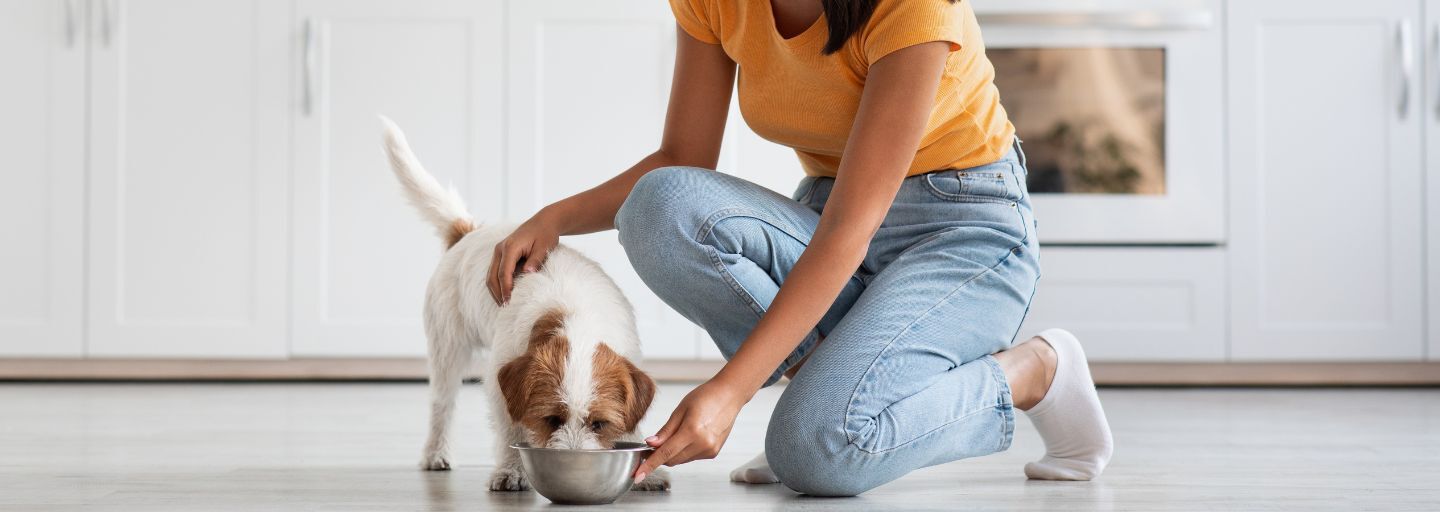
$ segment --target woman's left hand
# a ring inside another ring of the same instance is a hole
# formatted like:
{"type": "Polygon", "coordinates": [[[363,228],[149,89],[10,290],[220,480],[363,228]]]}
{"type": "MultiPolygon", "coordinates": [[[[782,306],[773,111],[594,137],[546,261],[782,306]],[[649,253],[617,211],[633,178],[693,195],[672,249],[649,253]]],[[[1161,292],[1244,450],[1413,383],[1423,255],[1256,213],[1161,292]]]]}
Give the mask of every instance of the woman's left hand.
{"type": "Polygon", "coordinates": [[[710,459],[716,456],[728,437],[739,411],[753,393],[745,393],[739,386],[711,379],[690,392],[678,405],[667,422],[657,434],[646,439],[646,443],[657,449],[636,470],[634,478],[637,484],[657,468],[663,465],[673,466],[697,460],[710,459]]]}

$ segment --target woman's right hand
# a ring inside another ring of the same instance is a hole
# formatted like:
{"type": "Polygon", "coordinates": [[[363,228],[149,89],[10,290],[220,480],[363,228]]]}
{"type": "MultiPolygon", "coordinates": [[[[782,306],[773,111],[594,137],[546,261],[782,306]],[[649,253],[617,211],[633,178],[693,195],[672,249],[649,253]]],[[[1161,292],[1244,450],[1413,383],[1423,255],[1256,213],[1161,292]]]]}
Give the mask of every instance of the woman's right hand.
{"type": "Polygon", "coordinates": [[[503,305],[509,302],[515,277],[521,272],[530,273],[540,269],[549,253],[558,245],[560,230],[546,216],[543,210],[528,220],[495,246],[487,281],[488,288],[497,304],[503,305]]]}

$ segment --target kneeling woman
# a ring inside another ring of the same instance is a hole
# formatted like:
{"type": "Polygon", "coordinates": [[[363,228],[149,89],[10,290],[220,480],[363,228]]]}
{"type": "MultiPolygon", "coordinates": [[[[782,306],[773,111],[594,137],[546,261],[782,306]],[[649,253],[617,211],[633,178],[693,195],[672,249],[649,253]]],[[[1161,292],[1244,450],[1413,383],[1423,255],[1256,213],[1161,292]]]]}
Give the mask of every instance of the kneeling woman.
{"type": "Polygon", "coordinates": [[[715,457],[738,413],[758,389],[788,375],[791,380],[771,418],[764,453],[731,475],[736,481],[780,482],[797,491],[817,495],[855,495],[926,466],[1003,451],[1011,442],[1014,408],[1028,413],[1047,444],[1045,457],[1023,468],[1030,478],[1084,480],[1098,476],[1109,460],[1112,440],[1080,344],[1058,328],[1012,347],[1040,276],[1037,238],[1025,181],[1025,160],[996,90],[976,19],[967,1],[937,0],[670,0],[681,32],[670,104],[660,148],[613,180],[544,208],[498,246],[490,287],[499,301],[508,298],[513,272],[538,269],[560,236],[616,229],[630,260],[646,284],[671,307],[707,330],[729,361],[719,373],[686,396],[660,431],[647,441],[658,449],[637,471],[637,481],[656,467],[715,457]],[[716,166],[737,69],[741,111],[756,134],[795,149],[806,175],[791,199],[712,169],[716,166]]]}

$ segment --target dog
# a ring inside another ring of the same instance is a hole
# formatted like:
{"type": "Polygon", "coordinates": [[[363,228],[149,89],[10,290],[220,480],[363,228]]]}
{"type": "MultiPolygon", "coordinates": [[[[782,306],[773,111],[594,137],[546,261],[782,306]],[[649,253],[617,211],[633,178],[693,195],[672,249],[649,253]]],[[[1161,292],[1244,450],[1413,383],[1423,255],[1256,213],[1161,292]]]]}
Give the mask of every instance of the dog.
{"type": "MultiPolygon", "coordinates": [[[[512,232],[513,226],[487,226],[475,223],[455,189],[442,188],[415,157],[399,127],[383,116],[385,153],[407,199],[438,232],[444,243],[444,253],[427,287],[423,318],[428,343],[430,402],[429,430],[420,465],[425,470],[450,470],[451,422],[464,371],[477,353],[483,357],[481,379],[492,410],[497,466],[488,483],[491,491],[517,491],[530,489],[517,453],[508,446],[519,441],[550,448],[585,449],[611,448],[616,441],[643,441],[637,427],[650,405],[656,389],[654,381],[634,364],[641,354],[633,310],[624,295],[598,264],[563,244],[555,248],[538,271],[521,274],[514,282],[511,300],[502,306],[493,299],[485,285],[495,245],[512,232]]],[[[658,472],[634,487],[639,490],[667,490],[670,479],[658,472]]]]}

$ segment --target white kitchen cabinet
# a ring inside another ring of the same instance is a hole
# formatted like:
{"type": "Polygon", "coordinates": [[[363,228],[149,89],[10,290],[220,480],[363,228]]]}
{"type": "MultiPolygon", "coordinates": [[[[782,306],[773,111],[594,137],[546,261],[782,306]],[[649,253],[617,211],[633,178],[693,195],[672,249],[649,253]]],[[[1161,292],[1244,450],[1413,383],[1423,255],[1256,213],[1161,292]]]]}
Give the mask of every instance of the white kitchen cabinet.
{"type": "Polygon", "coordinates": [[[94,3],[91,19],[89,270],[89,354],[93,356],[198,357],[286,357],[286,132],[285,111],[290,43],[287,5],[280,1],[115,0],[94,3]]]}
{"type": "MultiPolygon", "coordinates": [[[[674,19],[665,1],[635,0],[596,2],[577,0],[524,0],[509,2],[508,112],[507,123],[510,202],[506,211],[511,219],[521,220],[545,205],[603,182],[658,148],[670,87],[676,33],[674,19]]],[[[613,230],[579,237],[568,237],[564,242],[594,258],[616,280],[634,306],[646,358],[687,359],[697,356],[699,330],[653,295],[633,271],[613,230]]]]}
{"type": "Polygon", "coordinates": [[[1275,360],[1417,360],[1423,357],[1422,170],[1420,59],[1422,46],[1419,31],[1421,3],[1414,0],[1375,0],[1359,8],[1352,1],[1265,0],[1229,2],[1228,19],[1230,219],[1231,356],[1236,361],[1275,360]]]}
{"type": "Polygon", "coordinates": [[[48,0],[11,0],[0,4],[0,68],[5,76],[0,82],[0,153],[6,162],[0,166],[0,267],[0,356],[75,357],[83,353],[82,313],[83,309],[84,176],[86,49],[83,3],[48,0]]]}
{"type": "Polygon", "coordinates": [[[1183,247],[1122,248],[1108,247],[1044,247],[1041,252],[1042,276],[1024,326],[1020,329],[1017,343],[1047,328],[1060,327],[1071,331],[1084,342],[1087,355],[1092,361],[1117,362],[1220,362],[1226,358],[1225,253],[1220,247],[1183,247]]]}
{"type": "Polygon", "coordinates": [[[415,356],[426,352],[421,317],[425,286],[442,250],[442,243],[406,202],[381,153],[378,114],[389,116],[405,129],[418,156],[441,182],[453,182],[467,198],[472,213],[481,221],[498,221],[506,205],[502,158],[503,6],[500,0],[434,0],[414,1],[298,0],[291,32],[297,77],[290,114],[293,120],[293,337],[291,354],[298,356],[415,356]]]}

